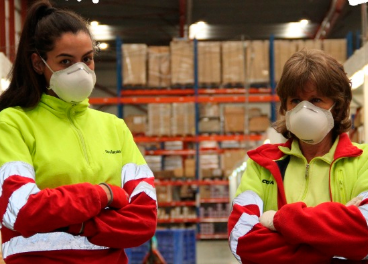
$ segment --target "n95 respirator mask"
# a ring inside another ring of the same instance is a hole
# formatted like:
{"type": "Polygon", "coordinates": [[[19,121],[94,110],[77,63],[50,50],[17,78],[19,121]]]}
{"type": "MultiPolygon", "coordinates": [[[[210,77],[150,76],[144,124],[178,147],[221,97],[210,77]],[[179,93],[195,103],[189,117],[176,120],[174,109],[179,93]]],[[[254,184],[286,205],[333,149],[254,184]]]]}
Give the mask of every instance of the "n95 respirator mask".
{"type": "Polygon", "coordinates": [[[287,111],[285,116],[286,120],[286,126],[289,131],[294,134],[297,138],[306,143],[311,144],[317,144],[321,142],[331,130],[334,126],[334,120],[332,115],[330,111],[334,105],[328,110],[318,107],[311,103],[307,101],[302,101],[295,107],[291,110],[287,111]]]}

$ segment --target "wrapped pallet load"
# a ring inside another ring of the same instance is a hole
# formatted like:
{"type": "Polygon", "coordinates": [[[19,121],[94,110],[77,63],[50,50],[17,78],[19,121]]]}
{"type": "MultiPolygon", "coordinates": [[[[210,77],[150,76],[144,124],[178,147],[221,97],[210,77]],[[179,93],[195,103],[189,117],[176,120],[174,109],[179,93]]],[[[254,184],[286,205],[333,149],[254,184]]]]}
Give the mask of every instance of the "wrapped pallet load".
{"type": "Polygon", "coordinates": [[[193,42],[185,40],[174,40],[170,43],[171,65],[171,84],[174,86],[183,86],[187,85],[192,86],[194,82],[194,59],[193,42]]]}
{"type": "Polygon", "coordinates": [[[123,59],[123,86],[145,86],[147,82],[146,72],[147,56],[147,44],[122,44],[123,55],[122,53],[123,59]]]}
{"type": "Polygon", "coordinates": [[[221,49],[220,42],[213,42],[210,41],[206,42],[198,42],[198,77],[200,86],[205,87],[218,87],[221,82],[221,49]]]}
{"type": "Polygon", "coordinates": [[[148,49],[148,86],[151,88],[165,88],[170,87],[171,82],[170,61],[170,48],[167,46],[149,46],[148,49]]]}

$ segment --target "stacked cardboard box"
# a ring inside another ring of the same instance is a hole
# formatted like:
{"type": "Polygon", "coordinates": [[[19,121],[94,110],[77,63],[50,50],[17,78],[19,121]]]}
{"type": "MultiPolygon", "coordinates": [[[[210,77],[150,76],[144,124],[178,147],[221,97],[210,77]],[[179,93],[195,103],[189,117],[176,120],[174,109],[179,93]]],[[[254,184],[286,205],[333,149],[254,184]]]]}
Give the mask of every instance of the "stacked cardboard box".
{"type": "Polygon", "coordinates": [[[193,42],[184,40],[175,40],[170,43],[171,65],[171,85],[185,85],[190,84],[191,86],[194,82],[194,61],[193,42]]]}
{"type": "Polygon", "coordinates": [[[251,41],[246,53],[247,55],[247,78],[248,82],[253,83],[258,83],[269,82],[269,41],[251,41]]]}
{"type": "Polygon", "coordinates": [[[225,133],[229,133],[244,132],[245,124],[245,110],[244,106],[240,105],[225,105],[224,108],[224,129],[225,133]]]}
{"type": "Polygon", "coordinates": [[[262,115],[258,116],[255,116],[249,119],[249,131],[252,132],[265,132],[270,126],[270,120],[268,116],[266,115],[262,115]]]}
{"type": "Polygon", "coordinates": [[[167,46],[149,46],[148,49],[148,86],[158,88],[166,87],[170,87],[171,76],[170,69],[170,48],[167,46]]]}
{"type": "Polygon", "coordinates": [[[205,86],[209,84],[214,85],[221,85],[221,49],[220,42],[198,42],[198,78],[200,85],[205,86]]]}
{"type": "Polygon", "coordinates": [[[145,161],[146,159],[147,164],[149,167],[153,172],[157,172],[162,170],[162,156],[156,155],[148,155],[146,156],[145,157],[145,161]]]}
{"type": "Polygon", "coordinates": [[[147,117],[146,115],[132,115],[124,118],[125,123],[133,134],[142,134],[146,133],[146,129],[147,117]]]}
{"type": "Polygon", "coordinates": [[[323,42],[323,50],[327,53],[329,54],[342,64],[346,61],[347,57],[347,40],[345,39],[324,39],[323,42]]]}
{"type": "Polygon", "coordinates": [[[195,107],[194,103],[173,103],[172,106],[172,118],[171,131],[171,135],[194,135],[195,133],[195,120],[194,116],[195,114],[195,107]]]}
{"type": "Polygon", "coordinates": [[[223,154],[221,159],[222,163],[222,167],[225,176],[230,176],[234,169],[235,169],[241,165],[245,160],[246,156],[246,150],[225,150],[223,154]]]}
{"type": "Polygon", "coordinates": [[[195,176],[195,159],[193,158],[188,158],[184,160],[184,176],[190,178],[194,178],[195,176]]]}
{"type": "Polygon", "coordinates": [[[275,40],[274,43],[274,53],[275,69],[274,67],[275,73],[275,81],[279,81],[280,78],[284,67],[285,62],[297,51],[297,43],[296,41],[286,40],[275,40]]]}
{"type": "MultiPolygon", "coordinates": [[[[228,85],[236,85],[243,84],[245,79],[244,71],[245,65],[245,59],[246,55],[244,53],[244,47],[243,42],[239,41],[225,41],[221,43],[222,47],[222,80],[223,84],[228,85]]],[[[249,45],[249,42],[245,42],[245,45],[249,45]]]]}
{"type": "Polygon", "coordinates": [[[322,50],[322,40],[316,39],[318,40],[311,39],[307,39],[309,40],[295,40],[295,41],[297,45],[297,50],[308,49],[317,49],[322,50]]]}
{"type": "Polygon", "coordinates": [[[160,202],[171,202],[172,200],[172,186],[163,186],[159,185],[155,187],[156,189],[157,197],[157,201],[160,202]]]}
{"type": "Polygon", "coordinates": [[[171,104],[148,104],[148,129],[147,134],[150,136],[170,136],[171,134],[171,104]]]}
{"type": "Polygon", "coordinates": [[[122,44],[123,54],[123,60],[122,58],[123,64],[123,85],[143,86],[146,85],[146,75],[147,69],[146,71],[147,59],[147,44],[122,44]]]}

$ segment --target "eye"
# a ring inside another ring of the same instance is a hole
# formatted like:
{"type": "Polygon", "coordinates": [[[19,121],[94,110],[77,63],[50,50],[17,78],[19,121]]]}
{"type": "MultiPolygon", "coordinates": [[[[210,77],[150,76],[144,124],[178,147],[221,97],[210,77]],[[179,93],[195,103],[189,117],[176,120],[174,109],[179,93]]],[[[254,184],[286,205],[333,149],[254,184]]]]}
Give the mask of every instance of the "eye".
{"type": "Polygon", "coordinates": [[[314,98],[309,101],[314,104],[318,104],[318,103],[322,102],[322,100],[318,98],[314,98]]]}
{"type": "Polygon", "coordinates": [[[302,101],[300,99],[296,98],[292,98],[290,101],[290,103],[296,105],[300,103],[302,101]]]}
{"type": "Polygon", "coordinates": [[[88,56],[83,58],[83,62],[88,65],[89,64],[93,61],[93,56],[88,56]]]}
{"type": "Polygon", "coordinates": [[[65,65],[70,65],[71,64],[71,60],[67,59],[64,59],[60,61],[60,64],[65,65]]]}

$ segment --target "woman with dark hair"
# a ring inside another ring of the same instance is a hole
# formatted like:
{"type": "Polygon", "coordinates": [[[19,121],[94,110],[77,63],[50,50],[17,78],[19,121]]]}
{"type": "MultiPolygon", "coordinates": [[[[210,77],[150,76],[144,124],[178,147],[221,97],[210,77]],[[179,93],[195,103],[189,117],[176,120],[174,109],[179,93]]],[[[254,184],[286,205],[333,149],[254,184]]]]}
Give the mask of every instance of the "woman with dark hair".
{"type": "Polygon", "coordinates": [[[289,139],[285,144],[267,144],[248,152],[247,167],[237,191],[228,225],[230,249],[240,263],[339,263],[364,262],[368,254],[368,151],[366,145],[351,142],[346,132],[350,129],[349,109],[352,98],[351,86],[342,66],[332,57],[319,50],[303,50],[294,54],[285,64],[281,78],[277,86],[277,93],[281,102],[279,112],[281,117],[274,125],[275,129],[289,139]]]}
{"type": "Polygon", "coordinates": [[[128,263],[124,249],[141,245],[153,236],[156,228],[157,206],[153,175],[137,147],[124,121],[113,115],[97,111],[88,107],[88,99],[96,83],[94,56],[96,50],[86,22],[73,12],[56,9],[46,0],[34,2],[29,10],[19,44],[17,56],[12,69],[10,86],[0,97],[0,210],[3,257],[7,263],[97,263],[128,263]]]}

